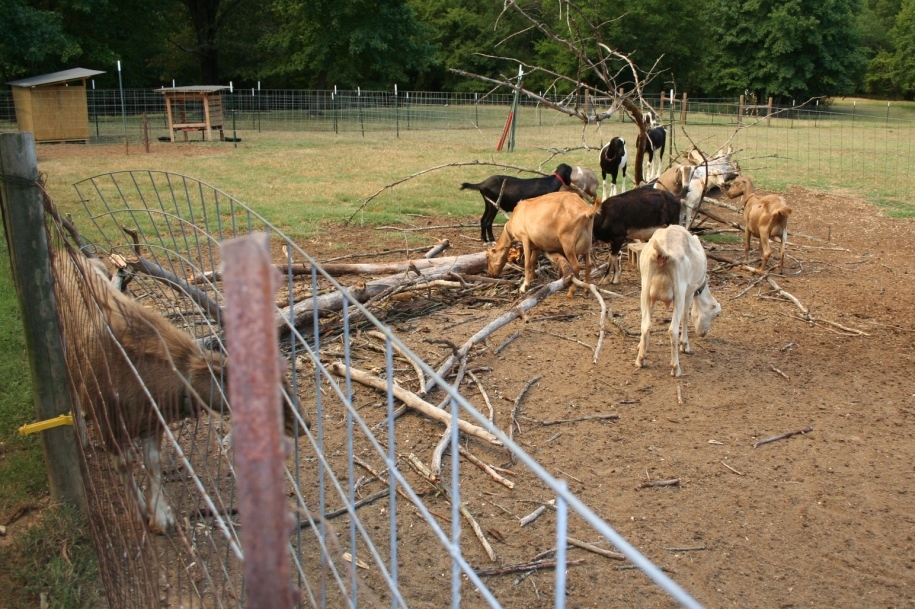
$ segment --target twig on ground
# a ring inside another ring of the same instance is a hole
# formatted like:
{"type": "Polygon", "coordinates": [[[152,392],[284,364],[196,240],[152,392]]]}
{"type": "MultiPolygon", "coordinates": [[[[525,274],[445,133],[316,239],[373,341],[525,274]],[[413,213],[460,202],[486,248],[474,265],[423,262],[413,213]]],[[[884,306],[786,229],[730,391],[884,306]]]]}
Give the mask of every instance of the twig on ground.
{"type": "Polygon", "coordinates": [[[475,372],[467,370],[467,374],[476,385],[481,394],[488,409],[488,419],[490,423],[494,423],[494,409],[488,395],[484,389],[481,383],[474,373],[475,372]]]}
{"type": "Polygon", "coordinates": [[[529,524],[534,521],[538,518],[549,508],[555,506],[555,500],[551,500],[542,505],[526,516],[522,517],[520,520],[520,525],[523,527],[529,524]]]}
{"type": "MultiPolygon", "coordinates": [[[[555,568],[556,564],[555,560],[552,559],[548,560],[544,560],[505,566],[496,568],[475,570],[478,576],[488,576],[499,575],[538,570],[555,568]]],[[[566,562],[566,566],[572,566],[584,563],[584,560],[571,560],[566,562]]]]}
{"type": "Polygon", "coordinates": [[[498,354],[507,346],[521,335],[521,331],[517,331],[510,336],[497,347],[493,351],[494,354],[498,354]]]}
{"type": "MultiPolygon", "coordinates": [[[[458,508],[463,517],[468,521],[476,537],[477,537],[491,561],[496,562],[497,556],[486,538],[480,526],[463,503],[458,502],[458,508]]],[[[454,502],[447,488],[438,482],[433,480],[432,473],[412,452],[407,458],[415,470],[422,476],[432,483],[437,489],[449,502],[454,502]]]]}
{"type": "Polygon", "coordinates": [[[726,462],[722,461],[721,463],[727,468],[733,472],[739,475],[744,476],[745,474],[734,468],[726,463],[726,462]]]}
{"type": "Polygon", "coordinates": [[[796,435],[805,435],[813,431],[813,427],[808,427],[803,429],[782,434],[758,441],[752,446],[755,448],[759,446],[795,436],[796,435]]]}
{"type": "Polygon", "coordinates": [[[459,447],[459,453],[486,473],[496,481],[510,489],[513,489],[515,485],[512,481],[506,479],[498,473],[490,466],[473,455],[463,447],[459,447]]]}
{"type": "Polygon", "coordinates": [[[647,481],[640,484],[638,488],[663,487],[674,486],[678,486],[680,483],[680,479],[675,479],[661,480],[651,481],[647,481]]]}
{"type": "Polygon", "coordinates": [[[513,402],[513,406],[510,417],[509,439],[513,439],[513,433],[516,426],[520,434],[520,427],[517,422],[517,414],[520,403],[526,393],[531,386],[542,378],[539,374],[527,382],[513,402]]]}
{"type": "Polygon", "coordinates": [[[570,423],[595,420],[614,420],[619,419],[619,414],[596,414],[594,415],[586,415],[581,417],[564,419],[549,420],[545,421],[524,415],[517,417],[544,426],[548,426],[566,423],[570,423]]]}
{"type": "Polygon", "coordinates": [[[788,376],[783,372],[779,369],[774,366],[774,365],[770,364],[770,368],[775,372],[787,380],[790,380],[788,376]]]}
{"type": "Polygon", "coordinates": [[[571,545],[608,558],[619,560],[624,560],[627,558],[623,554],[604,549],[594,545],[569,537],[568,536],[567,542],[571,545]]]}

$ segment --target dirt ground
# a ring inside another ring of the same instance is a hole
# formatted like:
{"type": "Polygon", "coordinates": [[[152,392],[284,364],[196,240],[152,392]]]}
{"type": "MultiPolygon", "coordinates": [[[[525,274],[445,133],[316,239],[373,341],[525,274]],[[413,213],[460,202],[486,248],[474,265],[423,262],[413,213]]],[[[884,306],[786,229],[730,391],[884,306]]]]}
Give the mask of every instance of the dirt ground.
{"type": "MultiPolygon", "coordinates": [[[[554,295],[497,333],[469,361],[496,408],[495,422],[506,430],[514,400],[533,377],[541,377],[524,395],[517,441],[552,474],[566,480],[574,493],[706,607],[915,607],[915,322],[915,272],[909,271],[915,222],[885,219],[877,208],[861,200],[794,189],[786,195],[793,210],[784,276],[770,276],[805,307],[815,321],[802,321],[800,308],[746,271],[710,260],[710,286],[724,310],[706,338],[690,337],[694,353],[681,355],[682,378],[670,377],[665,314],[656,307],[647,368],[633,366],[638,344],[639,287],[637,270],[626,268],[616,290],[624,297],[606,300],[618,325],[609,324],[597,365],[592,363],[600,310],[594,297],[554,295]],[[619,420],[593,420],[544,426],[535,422],[616,413],[619,420]],[[808,428],[813,431],[753,448],[756,441],[808,428]],[[642,482],[679,479],[677,486],[641,488],[642,482]],[[521,336],[495,356],[493,349],[518,330],[521,336]]],[[[501,564],[524,563],[555,544],[553,514],[522,528],[516,520],[552,496],[530,473],[519,467],[514,491],[498,486],[470,465],[462,465],[462,496],[491,538],[501,564]]],[[[572,547],[568,559],[584,561],[568,569],[568,607],[669,607],[677,604],[639,572],[622,563],[572,547]]],[[[421,317],[391,322],[399,336],[434,365],[448,350],[424,340],[443,337],[460,344],[511,305],[518,295],[505,288],[488,299],[470,299],[421,317]]],[[[448,605],[449,569],[447,558],[429,550],[429,537],[401,524],[401,580],[412,606],[448,605]]],[[[553,572],[547,571],[524,578],[516,574],[485,578],[505,607],[552,607],[553,572]]],[[[413,415],[398,421],[398,448],[429,457],[441,430],[413,415]]],[[[447,237],[454,246],[446,255],[480,251],[477,227],[427,230],[430,244],[447,237]]],[[[344,238],[357,253],[373,240],[372,230],[351,228],[303,246],[321,260],[321,245],[344,238]]],[[[571,518],[571,536],[609,548],[580,518],[571,518]]],[[[713,255],[741,261],[744,247],[740,241],[714,245],[713,255]]],[[[475,444],[471,448],[487,462],[512,467],[505,453],[475,444]]],[[[474,567],[491,566],[472,538],[464,544],[474,567]]],[[[363,508],[362,519],[384,525],[383,510],[363,508]]],[[[486,409],[474,385],[464,385],[463,392],[478,408],[486,409]]],[[[479,596],[464,586],[464,606],[483,606],[479,596]]],[[[454,223],[454,219],[421,218],[416,226],[454,223]]],[[[448,503],[431,497],[430,505],[448,514],[448,503]]],[[[714,207],[717,214],[738,221],[738,214],[714,207]]]]}

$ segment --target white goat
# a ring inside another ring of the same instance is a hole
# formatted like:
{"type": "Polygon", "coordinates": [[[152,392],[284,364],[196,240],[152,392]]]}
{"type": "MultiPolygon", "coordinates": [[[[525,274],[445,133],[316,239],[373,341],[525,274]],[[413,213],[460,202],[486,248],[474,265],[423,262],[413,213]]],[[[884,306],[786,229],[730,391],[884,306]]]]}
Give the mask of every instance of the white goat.
{"type": "Polygon", "coordinates": [[[654,303],[660,301],[673,306],[669,333],[671,344],[671,375],[677,377],[681,376],[678,349],[691,354],[687,329],[689,313],[699,336],[706,336],[714,320],[721,312],[721,306],[711,294],[708,287],[706,254],[698,238],[679,225],[672,225],[655,232],[640,255],[639,264],[642,282],[641,291],[641,336],[635,365],[640,368],[644,366],[651,325],[651,313],[654,303]]]}

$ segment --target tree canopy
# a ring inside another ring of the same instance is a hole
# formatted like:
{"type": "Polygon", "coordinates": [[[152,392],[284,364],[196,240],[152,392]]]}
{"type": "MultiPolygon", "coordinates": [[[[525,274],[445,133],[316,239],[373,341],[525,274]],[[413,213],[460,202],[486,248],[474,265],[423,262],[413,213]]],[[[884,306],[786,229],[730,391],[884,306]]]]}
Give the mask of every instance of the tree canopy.
{"type": "MultiPolygon", "coordinates": [[[[381,3],[353,0],[0,0],[0,67],[6,80],[79,66],[109,71],[114,85],[113,65],[117,59],[125,64],[125,85],[135,87],[157,86],[168,83],[252,85],[259,80],[265,87],[391,89],[396,82],[402,89],[484,91],[492,87],[449,71],[454,68],[495,78],[516,72],[518,61],[572,76],[581,70],[576,55],[500,3],[489,0],[392,0],[381,3]]],[[[599,26],[599,41],[629,56],[639,68],[657,73],[648,91],[675,89],[697,96],[733,96],[748,90],[763,96],[796,99],[866,92],[915,97],[915,0],[626,0],[590,0],[575,7],[599,26]]],[[[558,0],[519,0],[525,11],[554,30],[566,29],[569,5],[558,0]]],[[[543,71],[530,76],[533,90],[566,92],[572,87],[543,71]]],[[[581,32],[581,44],[594,43],[592,32],[581,32]]]]}

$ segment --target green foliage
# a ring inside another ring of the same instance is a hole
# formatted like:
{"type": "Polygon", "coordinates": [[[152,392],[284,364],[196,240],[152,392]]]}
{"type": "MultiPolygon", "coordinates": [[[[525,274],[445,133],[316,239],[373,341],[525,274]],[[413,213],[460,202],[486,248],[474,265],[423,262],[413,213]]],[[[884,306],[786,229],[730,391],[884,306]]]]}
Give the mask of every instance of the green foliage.
{"type": "Polygon", "coordinates": [[[48,67],[69,61],[80,53],[81,49],[78,42],[65,33],[62,13],[51,10],[42,10],[23,0],[0,0],[0,68],[5,80],[20,78],[40,73],[53,71],[60,68],[47,69],[48,67]]]}
{"type": "Polygon", "coordinates": [[[44,510],[41,515],[41,521],[24,532],[9,546],[0,549],[0,562],[6,566],[5,575],[0,575],[0,584],[4,590],[5,601],[0,601],[0,606],[17,607],[37,607],[39,598],[42,593],[46,594],[48,607],[56,609],[89,609],[97,606],[100,595],[97,561],[84,515],[75,508],[65,505],[58,505],[44,510]]]}
{"type": "Polygon", "coordinates": [[[272,5],[277,24],[275,31],[265,34],[263,41],[264,47],[276,60],[270,64],[269,74],[293,78],[296,85],[324,89],[337,85],[348,89],[360,86],[364,88],[389,89],[396,83],[404,84],[414,75],[425,71],[432,60],[432,47],[424,38],[426,33],[405,1],[397,0],[381,3],[365,0],[338,2],[331,0],[276,0],[272,5]]]}
{"type": "Polygon", "coordinates": [[[735,3],[729,0],[713,0],[712,13],[718,16],[712,27],[712,38],[719,42],[710,55],[708,77],[711,91],[724,95],[734,95],[749,90],[764,98],[773,96],[781,100],[805,100],[811,97],[853,94],[864,68],[864,56],[860,47],[854,17],[859,3],[855,0],[741,0],[735,3]]]}

